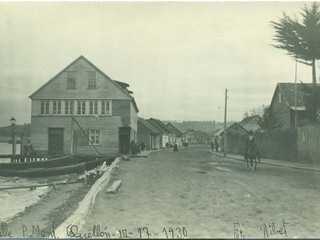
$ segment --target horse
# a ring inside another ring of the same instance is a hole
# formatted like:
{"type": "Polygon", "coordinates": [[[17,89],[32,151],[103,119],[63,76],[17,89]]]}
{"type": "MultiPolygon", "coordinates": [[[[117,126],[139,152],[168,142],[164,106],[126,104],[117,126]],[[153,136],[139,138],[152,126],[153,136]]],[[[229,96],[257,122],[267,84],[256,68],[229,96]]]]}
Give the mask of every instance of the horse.
{"type": "Polygon", "coordinates": [[[256,170],[257,168],[257,157],[259,162],[260,162],[260,153],[258,148],[256,144],[257,143],[254,143],[250,145],[249,146],[246,153],[245,157],[247,164],[247,168],[249,168],[249,159],[250,161],[250,169],[252,170],[256,170]],[[253,164],[253,160],[254,162],[254,167],[253,164]]]}

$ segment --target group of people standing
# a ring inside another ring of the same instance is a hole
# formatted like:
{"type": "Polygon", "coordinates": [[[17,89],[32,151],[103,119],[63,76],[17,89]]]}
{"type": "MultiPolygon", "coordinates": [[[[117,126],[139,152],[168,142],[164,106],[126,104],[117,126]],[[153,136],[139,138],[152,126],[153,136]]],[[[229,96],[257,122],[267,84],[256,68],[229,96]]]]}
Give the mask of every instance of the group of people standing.
{"type": "Polygon", "coordinates": [[[214,143],[212,140],[210,143],[212,153],[214,150],[217,152],[219,151],[219,143],[217,135],[214,140],[214,143]]]}
{"type": "Polygon", "coordinates": [[[134,142],[134,140],[132,140],[130,144],[130,153],[131,155],[135,155],[140,153],[142,153],[140,152],[145,150],[145,146],[144,142],[141,142],[140,146],[139,144],[134,142]]]}

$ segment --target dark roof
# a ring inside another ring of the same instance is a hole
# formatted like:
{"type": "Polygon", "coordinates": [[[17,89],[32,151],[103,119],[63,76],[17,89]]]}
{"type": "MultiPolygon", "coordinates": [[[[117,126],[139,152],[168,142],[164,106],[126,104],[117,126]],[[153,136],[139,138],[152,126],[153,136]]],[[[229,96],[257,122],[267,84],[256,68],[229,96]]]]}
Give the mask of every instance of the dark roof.
{"type": "Polygon", "coordinates": [[[171,133],[166,126],[166,125],[159,120],[158,119],[150,118],[148,121],[155,127],[163,134],[169,134],[171,133]]]}
{"type": "Polygon", "coordinates": [[[133,100],[133,104],[136,109],[137,112],[139,112],[139,110],[133,96],[130,95],[130,91],[126,89],[129,85],[129,84],[113,80],[107,75],[92,63],[87,59],[83,56],[82,55],[76,59],[68,65],[62,70],[47,82],[43,85],[37,90],[28,97],[31,98],[38,92],[46,86],[51,82],[57,78],[55,77],[57,77],[68,68],[76,62],[81,59],[83,59],[89,64],[103,75],[109,80],[113,83],[121,90],[125,93],[133,100]]]}
{"type": "Polygon", "coordinates": [[[255,116],[250,116],[243,119],[243,120],[239,122],[239,125],[243,127],[244,129],[248,131],[252,130],[254,132],[259,132],[261,130],[261,126],[258,123],[261,118],[261,116],[257,115],[253,115],[255,116]]]}
{"type": "Polygon", "coordinates": [[[186,133],[190,132],[194,133],[194,129],[186,129],[188,130],[183,133],[184,134],[188,134],[186,133]]]}
{"type": "Polygon", "coordinates": [[[156,134],[160,134],[161,132],[149,122],[148,121],[144,119],[139,117],[138,120],[139,124],[140,123],[150,130],[151,133],[156,134]]]}
{"type": "Polygon", "coordinates": [[[171,130],[171,134],[172,133],[179,137],[183,137],[181,136],[183,135],[181,131],[176,128],[173,124],[169,123],[166,124],[168,125],[166,125],[169,130],[170,132],[171,130]]]}
{"type": "MultiPolygon", "coordinates": [[[[244,128],[244,127],[239,124],[239,123],[236,122],[232,124],[226,128],[226,131],[228,131],[228,129],[232,129],[234,127],[239,127],[239,128],[244,130],[244,132],[250,132],[244,128]]],[[[215,132],[215,136],[219,136],[218,135],[222,136],[224,133],[224,128],[221,128],[221,129],[215,132]]]]}
{"type": "MultiPolygon", "coordinates": [[[[294,107],[295,105],[295,83],[278,83],[277,86],[279,89],[283,97],[287,103],[289,107],[294,107]]],[[[300,107],[305,106],[305,98],[304,100],[305,93],[303,90],[303,84],[301,83],[297,83],[297,107],[300,107]]],[[[306,83],[305,85],[309,87],[313,86],[312,85],[311,83],[306,83]]]]}

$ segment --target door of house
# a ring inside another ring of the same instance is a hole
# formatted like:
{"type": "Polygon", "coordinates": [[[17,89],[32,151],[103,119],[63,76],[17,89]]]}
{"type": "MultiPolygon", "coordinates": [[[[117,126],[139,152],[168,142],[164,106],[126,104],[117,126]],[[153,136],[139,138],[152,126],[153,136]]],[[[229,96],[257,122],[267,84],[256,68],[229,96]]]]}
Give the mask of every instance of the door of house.
{"type": "Polygon", "coordinates": [[[63,149],[64,133],[64,129],[62,128],[49,128],[49,132],[48,141],[49,139],[48,146],[48,153],[51,154],[63,154],[63,149]]]}
{"type": "Polygon", "coordinates": [[[128,127],[120,127],[119,130],[119,153],[122,154],[126,154],[130,153],[130,133],[131,129],[128,127]]]}

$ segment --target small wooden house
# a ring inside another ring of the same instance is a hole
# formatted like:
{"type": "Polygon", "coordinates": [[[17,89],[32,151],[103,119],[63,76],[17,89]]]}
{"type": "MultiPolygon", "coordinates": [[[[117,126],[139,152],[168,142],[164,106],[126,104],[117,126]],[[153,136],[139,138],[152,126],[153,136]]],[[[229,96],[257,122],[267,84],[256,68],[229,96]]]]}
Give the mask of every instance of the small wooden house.
{"type": "MultiPolygon", "coordinates": [[[[305,103],[305,92],[303,91],[303,87],[301,83],[296,85],[297,88],[295,92],[295,83],[278,83],[274,92],[270,106],[271,111],[274,116],[281,121],[282,125],[282,129],[287,129],[295,127],[295,114],[297,114],[297,118],[298,120],[297,125],[306,125],[309,121],[306,110],[305,103]]],[[[312,84],[305,84],[309,86],[312,84]]]]}
{"type": "Polygon", "coordinates": [[[196,141],[194,135],[194,130],[192,129],[188,129],[187,131],[183,133],[183,142],[185,142],[189,144],[197,142],[196,141]]]}
{"type": "Polygon", "coordinates": [[[138,120],[138,130],[137,134],[138,138],[138,142],[139,144],[144,143],[146,150],[157,149],[161,148],[160,141],[161,136],[161,132],[148,121],[144,119],[139,117],[138,120]]]}
{"type": "Polygon", "coordinates": [[[167,128],[164,123],[157,119],[151,118],[147,120],[154,126],[154,127],[160,131],[161,135],[160,144],[161,148],[165,148],[168,142],[169,145],[170,143],[171,137],[171,133],[167,128]]]}
{"type": "Polygon", "coordinates": [[[137,132],[138,108],[127,83],[114,81],[88,60],[84,57],[80,56],[30,96],[32,102],[31,119],[31,143],[34,149],[38,153],[61,154],[98,154],[107,154],[128,153],[131,140],[137,141],[137,132]]]}
{"type": "Polygon", "coordinates": [[[241,120],[238,124],[241,126],[248,132],[251,130],[254,132],[252,133],[257,133],[261,131],[262,129],[260,125],[259,124],[260,119],[261,121],[261,116],[257,115],[253,115],[245,118],[241,120]]]}
{"type": "Polygon", "coordinates": [[[175,142],[178,146],[182,146],[182,136],[183,136],[182,132],[178,129],[172,124],[171,123],[167,123],[166,125],[168,130],[172,133],[173,137],[173,141],[172,139],[173,145],[175,142]]]}

